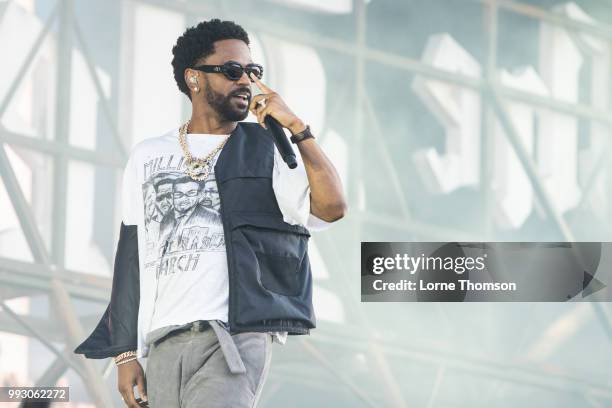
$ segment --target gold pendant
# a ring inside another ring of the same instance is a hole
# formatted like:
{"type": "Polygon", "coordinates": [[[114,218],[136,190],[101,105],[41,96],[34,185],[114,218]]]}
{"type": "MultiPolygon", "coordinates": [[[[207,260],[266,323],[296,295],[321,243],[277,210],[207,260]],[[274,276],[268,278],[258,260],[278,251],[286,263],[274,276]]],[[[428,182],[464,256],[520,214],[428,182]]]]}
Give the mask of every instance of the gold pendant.
{"type": "Polygon", "coordinates": [[[208,163],[196,160],[191,160],[186,165],[186,172],[191,178],[195,180],[200,181],[204,180],[208,175],[209,171],[208,171],[208,163]]]}

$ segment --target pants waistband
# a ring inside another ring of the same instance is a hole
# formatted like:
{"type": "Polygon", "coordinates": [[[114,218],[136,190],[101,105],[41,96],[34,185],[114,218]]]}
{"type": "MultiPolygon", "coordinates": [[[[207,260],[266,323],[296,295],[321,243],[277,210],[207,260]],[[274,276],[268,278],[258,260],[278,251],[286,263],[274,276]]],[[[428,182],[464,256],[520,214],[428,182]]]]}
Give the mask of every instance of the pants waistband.
{"type": "Polygon", "coordinates": [[[204,331],[210,328],[211,328],[210,322],[205,320],[199,320],[191,323],[191,326],[188,328],[192,331],[199,332],[204,331]]]}

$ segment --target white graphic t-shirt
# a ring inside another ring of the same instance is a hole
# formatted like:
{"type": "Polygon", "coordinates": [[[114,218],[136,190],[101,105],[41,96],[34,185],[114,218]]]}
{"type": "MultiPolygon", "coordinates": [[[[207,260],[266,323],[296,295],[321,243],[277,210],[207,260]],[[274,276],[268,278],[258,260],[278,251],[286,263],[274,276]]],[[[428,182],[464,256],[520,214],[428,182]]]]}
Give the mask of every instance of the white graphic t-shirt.
{"type": "MultiPolygon", "coordinates": [[[[122,219],[125,225],[137,225],[140,269],[140,301],[138,319],[138,357],[147,357],[149,348],[145,341],[147,334],[154,330],[171,325],[180,325],[197,320],[215,320],[228,321],[228,302],[229,292],[227,262],[223,228],[221,221],[219,196],[213,167],[204,181],[194,181],[184,171],[184,158],[178,139],[178,127],[161,136],[147,139],[137,144],[132,150],[123,174],[122,199],[122,219]]],[[[325,229],[329,224],[310,214],[309,184],[300,155],[296,148],[298,167],[290,170],[275,148],[273,179],[273,189],[285,222],[303,225],[312,230],[325,229]]],[[[187,145],[193,157],[204,158],[230,135],[186,134],[187,145]]],[[[218,157],[218,152],[213,161],[213,166],[218,157]]]]}

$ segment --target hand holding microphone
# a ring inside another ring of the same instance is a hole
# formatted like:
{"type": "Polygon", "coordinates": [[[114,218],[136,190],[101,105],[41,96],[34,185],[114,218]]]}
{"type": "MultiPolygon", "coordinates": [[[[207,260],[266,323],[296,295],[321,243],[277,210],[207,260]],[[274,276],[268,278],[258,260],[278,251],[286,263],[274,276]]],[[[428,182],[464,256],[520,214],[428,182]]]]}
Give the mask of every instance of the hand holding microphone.
{"type": "Polygon", "coordinates": [[[259,123],[265,128],[272,132],[276,146],[287,165],[292,169],[297,166],[296,156],[282,128],[284,127],[290,130],[293,135],[306,131],[310,138],[309,129],[289,108],[278,94],[264,84],[255,76],[251,74],[250,77],[256,84],[262,93],[254,96],[251,101],[249,108],[252,113],[256,116],[259,123]]]}

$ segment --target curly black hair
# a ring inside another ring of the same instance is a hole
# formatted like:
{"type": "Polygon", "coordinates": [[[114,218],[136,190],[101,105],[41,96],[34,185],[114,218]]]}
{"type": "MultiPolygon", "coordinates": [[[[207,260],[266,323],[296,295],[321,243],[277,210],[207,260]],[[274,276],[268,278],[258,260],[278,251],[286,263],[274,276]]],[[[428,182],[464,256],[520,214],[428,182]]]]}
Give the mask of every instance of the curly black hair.
{"type": "Polygon", "coordinates": [[[244,41],[248,46],[250,43],[247,32],[239,25],[231,21],[222,21],[219,19],[212,19],[208,21],[201,22],[196,26],[188,28],[177,40],[176,44],[172,48],[173,57],[172,62],[175,80],[180,91],[184,93],[191,99],[188,87],[184,79],[184,72],[186,68],[191,68],[198,59],[206,57],[214,53],[214,42],[227,39],[236,39],[244,41]]]}

